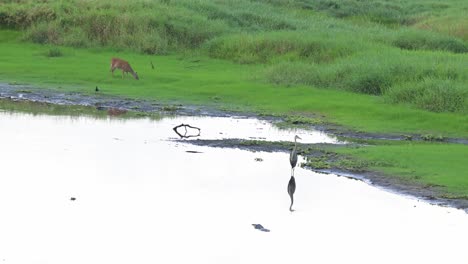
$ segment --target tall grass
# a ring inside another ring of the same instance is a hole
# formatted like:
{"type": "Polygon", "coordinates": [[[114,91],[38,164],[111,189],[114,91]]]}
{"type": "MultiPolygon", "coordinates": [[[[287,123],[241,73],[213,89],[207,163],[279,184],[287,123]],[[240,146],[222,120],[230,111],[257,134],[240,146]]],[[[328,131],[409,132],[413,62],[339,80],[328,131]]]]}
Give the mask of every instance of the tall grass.
{"type": "Polygon", "coordinates": [[[338,58],[344,57],[367,48],[366,44],[356,40],[350,39],[346,36],[331,36],[325,32],[315,31],[279,31],[279,32],[248,34],[234,34],[223,37],[217,38],[208,43],[207,47],[209,55],[213,57],[231,60],[242,63],[265,63],[282,59],[291,60],[302,60],[311,62],[322,63],[331,62],[338,58]]]}
{"type": "Polygon", "coordinates": [[[438,112],[467,112],[468,94],[468,72],[464,69],[468,69],[468,61],[465,56],[462,57],[446,53],[416,52],[390,50],[361,53],[342,59],[330,64],[321,64],[298,62],[284,62],[270,66],[265,71],[265,78],[270,82],[283,85],[300,84],[326,88],[336,88],[344,90],[375,95],[382,95],[388,98],[389,103],[409,103],[426,110],[438,112]]]}
{"type": "Polygon", "coordinates": [[[450,51],[456,53],[464,53],[468,52],[468,44],[465,43],[460,39],[454,37],[441,35],[430,32],[423,31],[409,30],[401,30],[396,36],[392,43],[395,46],[403,49],[412,50],[441,50],[450,51]]]}
{"type": "Polygon", "coordinates": [[[442,112],[446,111],[451,112],[461,112],[468,113],[468,90],[465,89],[463,82],[456,82],[446,79],[425,78],[421,81],[415,82],[408,82],[395,85],[386,94],[387,99],[396,103],[408,103],[413,104],[420,108],[435,112],[442,112]]]}
{"type": "MultiPolygon", "coordinates": [[[[129,49],[146,53],[164,53],[171,50],[199,48],[203,44],[218,37],[240,32],[259,33],[278,31],[312,31],[337,33],[336,37],[344,33],[348,37],[352,34],[363,35],[371,41],[379,38],[403,48],[416,49],[440,49],[458,52],[466,52],[466,44],[455,38],[441,37],[436,34],[430,35],[421,33],[417,30],[401,32],[385,28],[376,31],[374,26],[362,26],[323,16],[309,10],[321,11],[334,17],[373,21],[379,24],[405,24],[408,19],[419,23],[430,12],[440,13],[446,10],[462,9],[468,5],[455,0],[445,4],[435,4],[420,0],[415,3],[410,4],[395,0],[384,1],[332,0],[297,0],[280,1],[264,0],[260,1],[238,0],[203,1],[191,0],[166,1],[162,0],[138,0],[134,1],[112,0],[65,1],[53,0],[46,1],[24,0],[4,0],[0,7],[0,25],[20,29],[28,29],[27,39],[41,43],[72,45],[77,47],[106,46],[129,49]]],[[[447,20],[451,24],[466,20],[447,20]]],[[[281,38],[286,39],[291,36],[286,34],[281,38]]]]}
{"type": "Polygon", "coordinates": [[[126,49],[152,54],[166,54],[169,49],[196,48],[209,39],[230,30],[221,20],[210,20],[205,16],[181,7],[169,6],[162,1],[136,1],[132,3],[120,1],[80,1],[74,0],[67,3],[51,1],[52,3],[39,3],[28,1],[23,4],[12,4],[3,6],[0,12],[0,23],[16,28],[26,29],[25,38],[34,42],[81,47],[108,46],[117,48],[126,49]]]}
{"type": "Polygon", "coordinates": [[[304,7],[308,7],[319,11],[323,11],[333,16],[340,18],[355,17],[359,16],[364,17],[372,21],[387,24],[400,24],[407,23],[408,17],[405,10],[402,6],[395,3],[391,3],[382,1],[378,1],[366,0],[362,1],[356,0],[341,1],[337,0],[317,0],[315,1],[305,1],[304,7]]]}

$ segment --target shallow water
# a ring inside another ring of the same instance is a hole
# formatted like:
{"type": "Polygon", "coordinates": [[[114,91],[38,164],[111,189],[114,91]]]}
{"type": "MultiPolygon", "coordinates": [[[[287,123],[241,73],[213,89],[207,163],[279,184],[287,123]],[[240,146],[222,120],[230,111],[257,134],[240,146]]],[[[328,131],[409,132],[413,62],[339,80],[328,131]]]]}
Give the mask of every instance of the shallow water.
{"type": "Polygon", "coordinates": [[[336,142],[332,137],[309,135],[304,131],[280,131],[265,122],[251,119],[189,118],[164,119],[160,121],[140,120],[126,120],[58,117],[0,113],[0,169],[0,260],[8,263],[468,263],[465,242],[468,233],[468,215],[459,210],[436,206],[374,187],[362,182],[332,175],[324,175],[296,168],[295,212],[289,213],[289,199],[286,189],[290,172],[288,154],[256,152],[195,146],[172,141],[176,136],[171,128],[183,122],[201,127],[203,139],[253,137],[274,140],[291,140],[296,132],[304,138],[303,142],[336,142]],[[262,224],[270,233],[261,232],[251,227],[253,223],[262,224]],[[202,154],[187,153],[188,149],[202,154]],[[254,158],[263,158],[261,163],[254,158]]]}

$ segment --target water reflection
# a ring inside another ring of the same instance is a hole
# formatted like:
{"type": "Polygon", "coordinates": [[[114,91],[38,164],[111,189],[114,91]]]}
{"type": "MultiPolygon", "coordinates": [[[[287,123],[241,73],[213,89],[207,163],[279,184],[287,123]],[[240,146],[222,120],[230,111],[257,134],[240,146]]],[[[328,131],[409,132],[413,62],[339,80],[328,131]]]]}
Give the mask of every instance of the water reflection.
{"type": "Polygon", "coordinates": [[[294,195],[296,188],[296,184],[294,176],[291,176],[291,177],[288,184],[287,190],[291,200],[291,203],[289,209],[292,213],[294,210],[292,208],[294,201],[293,195],[294,195]]]}
{"type": "MultiPolygon", "coordinates": [[[[284,153],[249,152],[236,149],[218,149],[187,144],[167,140],[175,136],[172,127],[183,122],[202,127],[201,122],[193,122],[185,118],[155,122],[147,119],[122,121],[110,119],[98,120],[86,118],[75,119],[25,115],[12,116],[0,114],[0,159],[1,163],[0,192],[0,259],[6,259],[5,263],[114,263],[169,263],[292,263],[296,264],[317,263],[468,263],[465,240],[468,235],[468,217],[463,211],[435,206],[373,187],[365,183],[331,175],[322,175],[297,167],[295,172],[300,181],[300,190],[293,195],[298,202],[294,216],[286,209],[290,203],[284,194],[285,174],[291,167],[286,161],[289,155],[284,153]],[[252,223],[261,224],[264,229],[273,230],[267,235],[251,226],[252,223]],[[187,149],[204,153],[200,154],[186,153],[187,149]],[[69,197],[77,197],[73,203],[69,197]]],[[[241,131],[236,136],[256,131],[258,122],[220,120],[241,131]]],[[[281,137],[290,141],[294,134],[284,132],[281,137]]],[[[217,123],[206,119],[207,124],[217,123]]]]}
{"type": "MultiPolygon", "coordinates": [[[[291,141],[291,133],[300,135],[303,143],[331,143],[340,144],[341,142],[335,137],[319,131],[314,131],[302,129],[279,129],[270,122],[253,118],[233,117],[212,117],[188,116],[166,117],[160,119],[151,118],[123,119],[113,118],[106,115],[97,117],[85,116],[51,116],[40,114],[28,114],[13,112],[3,112],[0,108],[0,127],[7,124],[10,120],[14,119],[21,123],[27,124],[31,119],[34,122],[43,122],[45,127],[53,121],[55,124],[72,122],[76,123],[83,122],[101,124],[117,123],[131,126],[137,124],[142,125],[147,132],[154,133],[155,137],[163,140],[181,138],[174,133],[173,128],[181,124],[189,124],[204,130],[200,136],[193,138],[188,138],[188,140],[206,139],[214,140],[225,139],[247,139],[267,141],[291,141]]],[[[142,134],[144,131],[135,131],[136,134],[142,134]]],[[[195,135],[199,132],[195,129],[193,135],[195,135]]]]}

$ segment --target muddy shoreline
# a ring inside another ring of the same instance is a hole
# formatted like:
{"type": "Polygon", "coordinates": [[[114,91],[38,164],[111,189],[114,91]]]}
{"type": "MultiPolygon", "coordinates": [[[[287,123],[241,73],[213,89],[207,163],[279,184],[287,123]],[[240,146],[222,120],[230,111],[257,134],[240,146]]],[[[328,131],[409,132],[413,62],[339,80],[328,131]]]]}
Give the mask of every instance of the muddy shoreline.
{"type": "MultiPolygon", "coordinates": [[[[65,92],[48,89],[40,89],[25,85],[13,85],[0,83],[0,98],[16,101],[26,101],[60,105],[93,107],[99,110],[118,109],[147,113],[161,113],[167,115],[192,116],[252,118],[276,122],[285,121],[280,117],[259,115],[252,113],[229,112],[207,107],[199,106],[174,105],[162,104],[155,101],[134,99],[105,95],[99,93],[93,94],[86,94],[70,92],[65,92]]],[[[321,169],[306,167],[311,170],[322,173],[331,173],[341,176],[365,181],[371,184],[400,194],[407,195],[421,199],[433,204],[458,208],[468,213],[468,199],[448,199],[443,197],[437,186],[424,186],[420,184],[405,182],[399,179],[386,176],[380,173],[368,171],[351,171],[336,167],[321,169]]],[[[229,139],[227,140],[176,140],[182,142],[196,145],[223,148],[236,148],[251,151],[282,152],[289,152],[291,143],[281,142],[273,142],[257,144],[255,141],[239,139],[229,139]]],[[[365,140],[381,139],[386,140],[408,140],[408,136],[413,140],[425,140],[421,135],[403,135],[379,134],[351,131],[335,125],[315,125],[305,124],[303,127],[318,130],[331,135],[346,138],[365,140]]],[[[330,144],[304,144],[303,147],[308,148],[308,152],[302,154],[306,156],[319,156],[323,154],[323,148],[330,144]]],[[[461,144],[468,144],[468,139],[454,138],[443,138],[442,142],[461,144]]]]}
{"type": "Polygon", "coordinates": [[[221,117],[238,116],[234,113],[226,112],[208,108],[192,106],[183,106],[179,104],[164,104],[154,101],[133,99],[107,95],[101,93],[89,94],[74,92],[66,92],[49,89],[37,88],[26,85],[13,85],[0,83],[0,98],[18,101],[22,100],[25,101],[63,105],[74,106],[78,105],[81,106],[94,107],[99,110],[106,110],[111,108],[148,113],[159,113],[179,115],[198,115],[214,117],[221,117]]]}
{"type": "MultiPolygon", "coordinates": [[[[320,173],[329,174],[334,174],[340,176],[362,181],[375,186],[389,191],[408,196],[436,205],[456,208],[461,209],[468,213],[468,200],[464,199],[452,199],[444,198],[441,190],[436,186],[423,185],[413,182],[409,182],[396,178],[387,176],[381,173],[372,171],[356,171],[348,170],[338,167],[334,167],[327,169],[319,169],[308,166],[304,166],[304,168],[320,173]]],[[[282,152],[289,153],[292,147],[292,143],[286,142],[269,142],[259,143],[252,141],[241,139],[207,140],[182,140],[175,141],[201,146],[206,146],[220,148],[233,148],[256,152],[282,152]]],[[[334,144],[320,143],[318,144],[301,144],[301,149],[308,149],[307,153],[300,153],[304,157],[318,157],[323,156],[325,148],[334,144]]]]}
{"type": "MultiPolygon", "coordinates": [[[[95,107],[100,110],[117,109],[147,113],[163,113],[169,115],[175,115],[188,116],[195,115],[211,117],[224,117],[253,118],[277,122],[284,122],[284,118],[276,116],[261,115],[253,113],[226,111],[220,110],[213,107],[183,105],[181,104],[166,104],[151,100],[135,99],[106,95],[101,93],[89,94],[74,92],[64,92],[51,89],[37,88],[27,85],[23,85],[0,83],[0,98],[63,105],[77,105],[82,106],[95,107]]],[[[355,140],[395,140],[399,141],[403,140],[422,141],[426,140],[433,141],[468,145],[468,139],[462,138],[426,138],[422,135],[412,134],[403,134],[399,135],[395,134],[373,133],[353,131],[335,124],[304,124],[292,122],[291,126],[298,125],[302,127],[317,130],[341,138],[355,140]]]]}

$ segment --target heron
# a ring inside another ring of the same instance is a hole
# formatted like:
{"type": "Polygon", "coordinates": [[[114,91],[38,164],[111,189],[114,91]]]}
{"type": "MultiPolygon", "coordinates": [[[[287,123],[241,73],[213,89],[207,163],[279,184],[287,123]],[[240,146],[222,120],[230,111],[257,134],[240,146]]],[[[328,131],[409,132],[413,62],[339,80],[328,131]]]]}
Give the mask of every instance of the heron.
{"type": "Polygon", "coordinates": [[[297,155],[297,139],[301,139],[300,137],[296,135],[294,138],[295,145],[290,154],[291,173],[291,176],[294,176],[294,170],[296,166],[298,158],[297,155]]]}
{"type": "Polygon", "coordinates": [[[295,179],[294,176],[291,176],[291,177],[288,184],[287,190],[289,195],[291,199],[291,204],[289,209],[292,213],[294,210],[292,208],[294,200],[293,197],[296,187],[295,179]]]}

